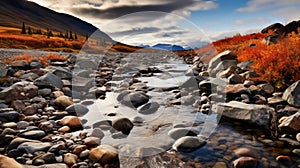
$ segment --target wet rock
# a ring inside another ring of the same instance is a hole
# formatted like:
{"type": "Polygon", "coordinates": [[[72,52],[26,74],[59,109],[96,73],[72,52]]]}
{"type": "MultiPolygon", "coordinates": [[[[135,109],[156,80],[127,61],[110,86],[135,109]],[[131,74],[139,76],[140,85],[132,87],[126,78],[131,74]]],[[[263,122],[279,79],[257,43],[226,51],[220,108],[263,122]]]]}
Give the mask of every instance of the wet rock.
{"type": "Polygon", "coordinates": [[[296,131],[300,131],[300,112],[297,112],[297,113],[286,118],[278,127],[281,128],[287,127],[292,129],[296,131]]]}
{"type": "Polygon", "coordinates": [[[153,114],[154,113],[159,109],[160,105],[156,102],[151,102],[147,103],[143,105],[139,108],[138,107],[138,112],[145,115],[153,114]]]}
{"type": "Polygon", "coordinates": [[[92,147],[90,146],[95,146],[100,144],[100,138],[96,137],[88,137],[84,139],[84,145],[88,146],[92,147]]]}
{"type": "Polygon", "coordinates": [[[52,143],[45,142],[43,143],[29,142],[25,142],[21,144],[20,144],[17,149],[23,151],[25,151],[27,153],[34,154],[36,152],[41,151],[46,152],[52,145],[52,143]]]}
{"type": "Polygon", "coordinates": [[[129,119],[125,118],[119,118],[121,119],[117,119],[112,122],[112,127],[118,131],[120,131],[124,134],[128,135],[133,127],[134,126],[132,122],[129,119]]]}
{"type": "Polygon", "coordinates": [[[82,126],[81,120],[77,117],[75,116],[65,116],[60,122],[60,124],[70,126],[68,127],[75,128],[81,128],[82,126]]]}
{"type": "Polygon", "coordinates": [[[282,98],[285,100],[291,105],[298,107],[300,107],[300,80],[296,82],[286,89],[284,93],[282,98]]]}
{"type": "Polygon", "coordinates": [[[0,155],[0,164],[1,168],[23,168],[23,166],[17,162],[17,161],[12,158],[10,158],[6,156],[2,155],[0,155]]]}
{"type": "Polygon", "coordinates": [[[64,155],[64,163],[65,163],[70,166],[74,165],[77,161],[78,160],[78,156],[74,154],[70,153],[68,153],[64,155]]]}
{"type": "Polygon", "coordinates": [[[37,79],[38,77],[39,79],[39,75],[36,74],[31,72],[32,73],[23,74],[25,75],[20,76],[20,79],[23,79],[29,81],[33,81],[37,79]]]}
{"type": "Polygon", "coordinates": [[[91,150],[89,154],[89,159],[99,162],[103,164],[111,163],[112,162],[118,160],[118,154],[117,150],[113,147],[108,145],[101,145],[97,147],[92,149],[91,150]]]}
{"type": "Polygon", "coordinates": [[[217,113],[229,118],[234,119],[241,120],[253,123],[260,125],[267,126],[269,125],[270,114],[274,113],[274,109],[270,107],[263,105],[247,104],[235,101],[232,101],[228,103],[222,103],[214,104],[212,108],[217,113]]]}
{"type": "Polygon", "coordinates": [[[244,82],[244,78],[241,76],[237,74],[233,74],[228,77],[229,84],[240,84],[244,82]]]}
{"type": "Polygon", "coordinates": [[[18,137],[14,139],[10,142],[10,143],[8,147],[8,150],[16,149],[20,144],[27,142],[40,143],[40,141],[28,139],[18,137]]]}
{"type": "Polygon", "coordinates": [[[20,134],[19,136],[23,138],[30,139],[38,140],[46,136],[46,133],[44,131],[40,130],[30,130],[32,131],[27,131],[20,134]]]}
{"type": "MultiPolygon", "coordinates": [[[[125,105],[131,107],[136,108],[148,102],[149,101],[149,97],[147,95],[140,92],[136,92],[134,93],[130,93],[124,96],[120,102],[125,105]]],[[[119,95],[118,98],[119,99],[121,99],[119,95]]]]}
{"type": "Polygon", "coordinates": [[[241,157],[239,158],[235,160],[234,160],[233,164],[234,168],[256,168],[258,164],[258,161],[255,159],[251,157],[241,157]]]}
{"type": "Polygon", "coordinates": [[[101,139],[105,136],[104,135],[103,131],[99,128],[94,128],[91,133],[90,136],[92,137],[96,137],[100,139],[101,139]]]}
{"type": "Polygon", "coordinates": [[[258,158],[258,153],[255,151],[249,148],[241,147],[243,148],[239,148],[235,150],[234,151],[235,155],[239,157],[245,156],[243,157],[249,157],[258,158]]]}
{"type": "Polygon", "coordinates": [[[35,80],[34,83],[37,86],[43,88],[43,87],[46,88],[61,88],[63,87],[63,83],[60,78],[52,73],[48,73],[44,75],[35,80]]]}
{"type": "Polygon", "coordinates": [[[66,107],[67,107],[73,104],[73,101],[71,97],[65,96],[61,96],[55,99],[55,104],[59,106],[66,107]]]}
{"type": "Polygon", "coordinates": [[[192,152],[200,148],[206,144],[206,141],[198,137],[191,137],[187,136],[179,139],[174,143],[172,148],[177,151],[180,152],[192,152]]]}
{"type": "Polygon", "coordinates": [[[182,137],[187,136],[197,136],[199,132],[199,131],[196,130],[191,128],[175,128],[171,130],[168,133],[168,135],[172,138],[176,140],[182,137]]]}
{"type": "Polygon", "coordinates": [[[29,99],[35,97],[38,93],[38,87],[29,82],[25,81],[21,81],[23,82],[18,82],[12,85],[12,86],[5,89],[0,92],[0,99],[3,100],[8,103],[13,101],[16,100],[20,100],[29,99]]]}
{"type": "Polygon", "coordinates": [[[78,103],[74,103],[76,104],[73,104],[67,107],[65,110],[66,111],[70,114],[72,114],[76,115],[77,113],[77,116],[83,116],[88,113],[89,109],[85,106],[81,104],[78,103]]]}
{"type": "Polygon", "coordinates": [[[71,71],[65,68],[61,67],[57,67],[53,72],[53,74],[61,78],[62,79],[72,79],[73,74],[72,73],[71,71]]]}
{"type": "Polygon", "coordinates": [[[19,120],[19,113],[15,111],[11,111],[9,112],[4,112],[0,113],[0,121],[5,122],[15,122],[19,120]]]}

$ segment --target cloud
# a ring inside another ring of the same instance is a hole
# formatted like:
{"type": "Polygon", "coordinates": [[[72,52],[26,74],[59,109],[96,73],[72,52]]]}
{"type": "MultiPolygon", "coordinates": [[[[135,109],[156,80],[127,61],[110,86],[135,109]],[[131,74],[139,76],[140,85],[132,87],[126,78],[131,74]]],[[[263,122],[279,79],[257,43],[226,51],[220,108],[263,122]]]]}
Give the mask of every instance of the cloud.
{"type": "Polygon", "coordinates": [[[237,9],[238,12],[254,12],[259,10],[272,8],[275,7],[292,6],[296,5],[300,5],[300,1],[298,0],[251,0],[247,2],[246,6],[242,7],[237,9]]]}
{"type": "Polygon", "coordinates": [[[255,18],[240,20],[235,20],[234,23],[236,25],[251,25],[255,24],[256,25],[260,23],[266,23],[270,22],[269,19],[264,18],[262,17],[258,17],[260,18],[255,18]]]}
{"type": "Polygon", "coordinates": [[[284,18],[286,23],[291,21],[295,21],[300,19],[300,12],[299,7],[287,7],[289,8],[284,8],[277,10],[276,10],[271,13],[279,17],[283,17],[284,18]]]}
{"type": "Polygon", "coordinates": [[[132,35],[143,34],[152,33],[160,31],[160,29],[156,27],[145,27],[143,28],[133,28],[129,30],[121,31],[110,33],[111,36],[117,36],[132,35]]]}

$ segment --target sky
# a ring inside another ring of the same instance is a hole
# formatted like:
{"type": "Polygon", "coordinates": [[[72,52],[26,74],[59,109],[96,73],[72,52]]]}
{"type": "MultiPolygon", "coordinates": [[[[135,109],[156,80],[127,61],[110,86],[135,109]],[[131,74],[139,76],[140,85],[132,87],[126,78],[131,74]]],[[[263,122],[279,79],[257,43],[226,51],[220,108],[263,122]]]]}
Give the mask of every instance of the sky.
{"type": "Polygon", "coordinates": [[[226,37],[230,37],[237,34],[247,34],[259,31],[269,25],[278,22],[284,24],[294,20],[300,20],[300,0],[29,0],[58,12],[70,14],[88,22],[92,24],[109,35],[115,40],[124,43],[134,45],[154,45],[158,43],[163,43],[174,44],[192,48],[199,47],[205,43],[226,37]]]}

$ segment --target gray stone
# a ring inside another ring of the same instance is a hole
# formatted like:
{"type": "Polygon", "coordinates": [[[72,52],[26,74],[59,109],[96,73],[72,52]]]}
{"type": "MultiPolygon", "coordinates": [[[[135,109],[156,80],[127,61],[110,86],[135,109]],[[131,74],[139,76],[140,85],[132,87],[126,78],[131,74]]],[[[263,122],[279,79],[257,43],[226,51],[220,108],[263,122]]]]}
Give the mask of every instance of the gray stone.
{"type": "Polygon", "coordinates": [[[61,79],[57,76],[52,73],[48,73],[40,77],[34,81],[34,84],[40,87],[53,88],[61,88],[63,87],[63,83],[61,79]]]}
{"type": "Polygon", "coordinates": [[[279,128],[288,127],[296,131],[300,131],[300,112],[295,113],[297,114],[292,115],[287,118],[278,126],[279,128]]]}
{"type": "Polygon", "coordinates": [[[265,105],[263,105],[247,104],[235,101],[232,101],[228,103],[222,103],[214,104],[212,108],[212,110],[226,117],[233,119],[241,120],[260,125],[264,126],[268,126],[269,124],[270,114],[274,113],[274,109],[265,105]]]}
{"type": "Polygon", "coordinates": [[[70,114],[75,114],[75,115],[77,114],[79,116],[83,116],[88,113],[89,109],[85,106],[81,104],[77,103],[73,104],[67,107],[65,110],[66,111],[70,114]]]}
{"type": "Polygon", "coordinates": [[[2,62],[0,62],[0,77],[5,77],[7,74],[8,68],[7,70],[7,65],[2,62]]]}
{"type": "Polygon", "coordinates": [[[145,115],[152,114],[154,113],[159,109],[160,105],[156,102],[149,102],[149,103],[142,105],[139,109],[138,107],[138,112],[145,115]]]}
{"type": "Polygon", "coordinates": [[[19,145],[17,149],[23,151],[25,151],[27,153],[34,154],[36,152],[41,151],[46,152],[52,145],[52,143],[47,142],[41,143],[29,142],[25,142],[20,145],[19,145]]]}
{"type": "Polygon", "coordinates": [[[229,84],[239,84],[244,82],[244,78],[241,76],[237,74],[233,74],[228,77],[229,84]]]}
{"type": "Polygon", "coordinates": [[[148,102],[149,101],[149,97],[145,94],[140,92],[134,92],[136,93],[131,93],[124,96],[122,100],[120,102],[125,105],[129,107],[136,108],[148,102]]]}
{"type": "Polygon", "coordinates": [[[71,79],[73,75],[72,74],[72,73],[69,69],[61,67],[57,67],[53,72],[53,74],[61,78],[62,79],[71,79]]]}
{"type": "MultiPolygon", "coordinates": [[[[211,72],[211,70],[215,69],[219,63],[225,60],[237,60],[237,56],[232,53],[232,52],[228,50],[226,51],[225,51],[219,54],[212,59],[210,61],[208,65],[208,71],[211,72]]],[[[229,67],[225,68],[226,69],[229,67]]]]}
{"type": "Polygon", "coordinates": [[[31,72],[32,73],[28,73],[21,76],[20,79],[23,79],[29,81],[33,81],[39,77],[40,76],[36,74],[31,72]]]}
{"type": "Polygon", "coordinates": [[[40,130],[30,130],[32,131],[27,131],[20,134],[19,136],[27,139],[31,139],[38,140],[44,137],[45,137],[46,133],[44,131],[40,130]]]}
{"type": "Polygon", "coordinates": [[[177,151],[180,152],[192,152],[200,148],[206,144],[206,141],[198,137],[197,137],[185,136],[187,137],[183,137],[175,141],[172,148],[177,151]]]}
{"type": "Polygon", "coordinates": [[[298,107],[300,107],[300,80],[296,82],[286,89],[284,93],[282,98],[285,100],[291,105],[298,107]]]}
{"type": "Polygon", "coordinates": [[[199,131],[196,130],[191,128],[174,128],[168,132],[168,135],[172,138],[176,140],[182,137],[187,136],[197,136],[198,133],[199,135],[199,131]]]}
{"type": "Polygon", "coordinates": [[[15,111],[9,111],[11,112],[6,112],[0,113],[0,121],[5,122],[15,122],[19,120],[19,113],[15,111]]]}
{"type": "Polygon", "coordinates": [[[20,81],[22,82],[18,82],[9,87],[5,89],[0,92],[0,99],[3,100],[8,103],[14,100],[20,100],[29,99],[35,97],[38,93],[38,87],[29,82],[25,81],[20,81]]]}

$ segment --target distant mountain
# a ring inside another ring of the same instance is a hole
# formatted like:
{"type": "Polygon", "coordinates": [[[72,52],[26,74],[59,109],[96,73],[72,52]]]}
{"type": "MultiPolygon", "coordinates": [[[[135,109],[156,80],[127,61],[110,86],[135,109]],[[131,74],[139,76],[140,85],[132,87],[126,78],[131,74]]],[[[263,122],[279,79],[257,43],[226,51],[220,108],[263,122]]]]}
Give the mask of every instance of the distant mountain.
{"type": "Polygon", "coordinates": [[[101,38],[111,42],[112,40],[108,35],[104,33],[94,26],[73,16],[66,14],[56,12],[47,8],[41,6],[35,3],[24,0],[0,0],[0,26],[20,28],[22,27],[22,22],[31,27],[44,29],[48,28],[52,31],[55,31],[64,33],[67,31],[71,31],[78,34],[83,36],[92,34],[97,31],[97,38],[101,38]]]}
{"type": "Polygon", "coordinates": [[[157,44],[153,46],[150,48],[157,49],[165,50],[174,51],[180,51],[187,50],[185,49],[181,46],[177,45],[165,44],[157,44]]]}

